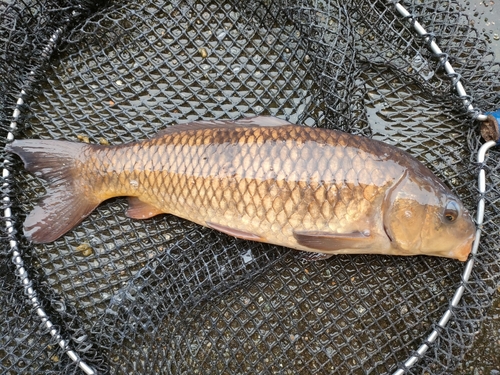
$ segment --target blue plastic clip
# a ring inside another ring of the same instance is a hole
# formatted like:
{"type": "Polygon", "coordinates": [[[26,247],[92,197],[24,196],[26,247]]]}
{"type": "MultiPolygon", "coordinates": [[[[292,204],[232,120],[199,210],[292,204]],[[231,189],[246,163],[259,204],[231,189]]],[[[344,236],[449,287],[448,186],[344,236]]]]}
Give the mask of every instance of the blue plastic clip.
{"type": "Polygon", "coordinates": [[[497,110],[492,112],[486,112],[487,117],[486,121],[483,121],[480,129],[482,137],[487,141],[492,141],[490,140],[496,141],[500,147],[500,109],[497,110]]]}

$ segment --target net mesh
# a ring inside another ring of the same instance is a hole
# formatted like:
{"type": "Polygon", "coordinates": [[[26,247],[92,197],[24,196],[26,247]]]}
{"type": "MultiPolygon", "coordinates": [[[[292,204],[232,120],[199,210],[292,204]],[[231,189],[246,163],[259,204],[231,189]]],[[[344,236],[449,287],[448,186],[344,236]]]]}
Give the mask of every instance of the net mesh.
{"type": "MultiPolygon", "coordinates": [[[[415,36],[410,22],[397,15],[391,2],[355,0],[348,5],[333,0],[227,1],[29,1],[0,3],[0,118],[4,144],[21,89],[24,93],[15,138],[63,139],[94,143],[119,144],[151,137],[166,124],[216,118],[233,118],[259,114],[279,116],[295,123],[342,130],[378,139],[405,149],[427,165],[458,194],[472,213],[480,197],[475,182],[479,167],[473,158],[482,142],[443,68],[443,59],[431,54],[424,38],[415,36]]],[[[2,373],[80,373],[80,369],[64,352],[37,317],[16,274],[8,241],[16,238],[33,287],[43,307],[67,343],[87,364],[104,373],[240,374],[389,373],[404,367],[402,363],[420,346],[446,310],[461,279],[463,263],[431,257],[337,256],[322,262],[302,262],[291,250],[232,238],[167,215],[141,221],[125,217],[126,201],[118,197],[99,206],[82,224],[52,244],[32,246],[22,238],[22,221],[45,190],[43,182],[26,173],[18,160],[2,151],[3,166],[12,172],[2,180],[2,194],[10,198],[14,226],[12,234],[2,228],[0,263],[0,368],[2,373]]],[[[464,297],[434,344],[409,373],[447,374],[461,362],[489,308],[500,273],[497,248],[500,241],[500,166],[498,149],[488,153],[485,232],[464,297]]],[[[462,3],[423,0],[403,4],[437,42],[463,80],[475,106],[485,111],[500,108],[499,64],[463,13],[462,3]]]]}

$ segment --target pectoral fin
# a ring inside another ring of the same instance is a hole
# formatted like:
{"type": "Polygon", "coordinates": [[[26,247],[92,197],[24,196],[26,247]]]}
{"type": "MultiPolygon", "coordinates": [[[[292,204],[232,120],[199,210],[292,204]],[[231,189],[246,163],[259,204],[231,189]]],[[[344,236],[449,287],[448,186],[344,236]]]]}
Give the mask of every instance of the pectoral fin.
{"type": "Polygon", "coordinates": [[[143,202],[139,198],[135,197],[128,197],[129,207],[126,212],[126,216],[135,219],[146,219],[164,213],[156,207],[148,203],[143,202]]]}
{"type": "Polygon", "coordinates": [[[355,232],[351,233],[334,233],[314,231],[294,231],[294,237],[300,245],[316,250],[326,251],[324,252],[346,249],[362,249],[369,248],[372,243],[372,239],[368,233],[355,232]]]}
{"type": "Polygon", "coordinates": [[[211,222],[206,222],[206,224],[209,228],[214,229],[229,235],[235,237],[242,239],[256,241],[263,241],[265,240],[261,237],[255,234],[232,228],[219,224],[211,222]]]}

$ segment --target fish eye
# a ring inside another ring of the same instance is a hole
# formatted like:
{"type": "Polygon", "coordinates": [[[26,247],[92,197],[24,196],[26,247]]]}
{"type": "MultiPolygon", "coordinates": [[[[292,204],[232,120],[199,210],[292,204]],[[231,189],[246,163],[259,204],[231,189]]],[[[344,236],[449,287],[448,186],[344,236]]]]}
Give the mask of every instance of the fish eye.
{"type": "Polygon", "coordinates": [[[460,209],[456,201],[449,201],[446,205],[445,209],[444,214],[445,219],[449,222],[454,222],[457,218],[459,214],[460,209]]]}

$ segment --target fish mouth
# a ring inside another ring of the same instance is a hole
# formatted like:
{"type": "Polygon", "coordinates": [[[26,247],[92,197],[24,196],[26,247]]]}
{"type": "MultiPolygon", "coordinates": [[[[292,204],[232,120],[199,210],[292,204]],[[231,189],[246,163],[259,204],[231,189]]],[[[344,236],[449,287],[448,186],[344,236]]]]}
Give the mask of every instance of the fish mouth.
{"type": "Polygon", "coordinates": [[[460,246],[452,252],[452,258],[458,259],[460,261],[465,262],[468,258],[468,257],[471,252],[474,239],[474,235],[469,238],[460,246]]]}

